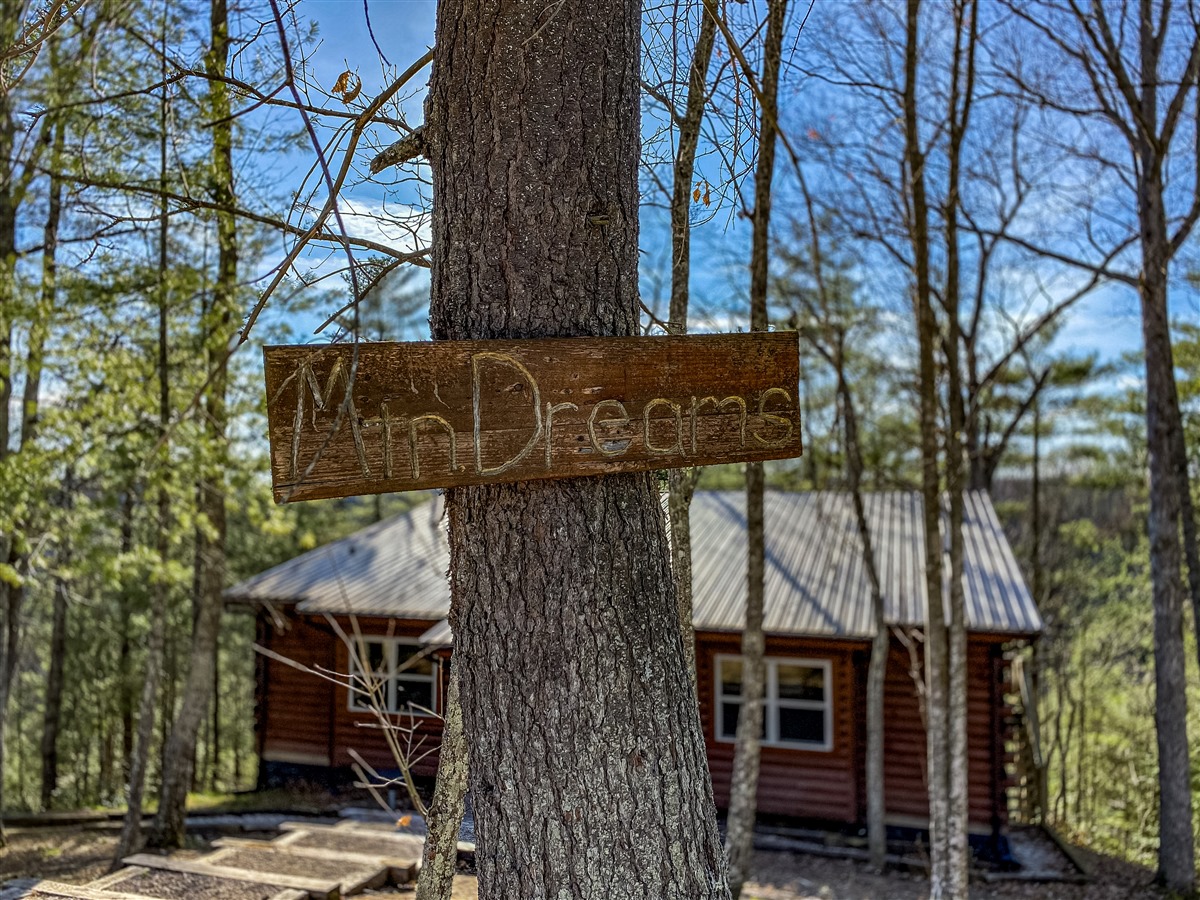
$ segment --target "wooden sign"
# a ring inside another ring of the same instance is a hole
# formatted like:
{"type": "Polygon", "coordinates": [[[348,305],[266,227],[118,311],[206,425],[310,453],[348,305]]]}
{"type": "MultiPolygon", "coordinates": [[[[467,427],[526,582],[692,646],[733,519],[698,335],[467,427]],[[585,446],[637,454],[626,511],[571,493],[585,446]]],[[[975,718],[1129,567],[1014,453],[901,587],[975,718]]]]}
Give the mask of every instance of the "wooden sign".
{"type": "Polygon", "coordinates": [[[264,348],[273,485],[276,502],[476,484],[592,475],[799,456],[802,450],[798,395],[798,342],[794,332],[719,335],[277,346],[264,348]]]}

